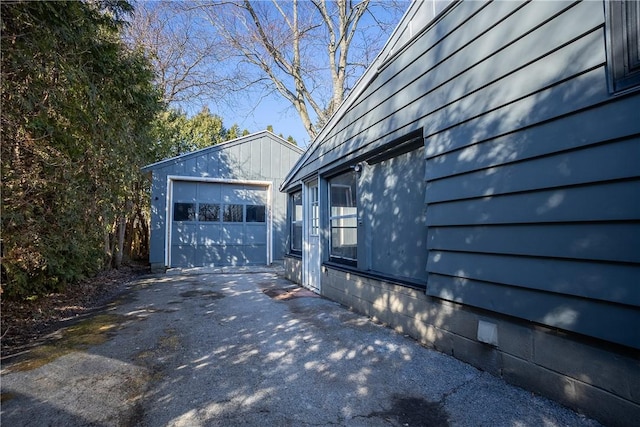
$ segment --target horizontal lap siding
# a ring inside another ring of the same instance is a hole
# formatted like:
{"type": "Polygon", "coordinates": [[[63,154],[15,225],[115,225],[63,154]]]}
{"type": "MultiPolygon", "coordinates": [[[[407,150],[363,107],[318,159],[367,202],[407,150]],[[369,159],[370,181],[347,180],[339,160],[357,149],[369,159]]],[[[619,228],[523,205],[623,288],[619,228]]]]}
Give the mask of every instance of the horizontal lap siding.
{"type": "Polygon", "coordinates": [[[604,8],[602,2],[463,2],[455,6],[393,58],[377,65],[378,73],[312,151],[291,182],[317,171],[330,171],[365,157],[367,152],[421,127],[425,138],[426,219],[428,230],[427,294],[630,346],[640,348],[639,332],[622,327],[638,321],[640,282],[639,260],[640,254],[640,98],[637,93],[615,97],[608,92],[605,41],[604,8]]]}
{"type": "MultiPolygon", "coordinates": [[[[508,48],[510,55],[521,57],[522,66],[510,61],[481,65],[458,74],[452,87],[462,88],[425,95],[421,109],[425,111],[426,189],[429,261],[427,294],[640,349],[640,331],[630,326],[640,323],[640,105],[639,95],[614,98],[607,91],[602,3],[586,2],[570,7],[508,48]]],[[[544,9],[548,5],[530,4],[510,16],[510,20],[530,9],[544,9]]],[[[496,37],[509,26],[496,26],[496,37]]],[[[510,37],[522,37],[519,26],[510,37]]],[[[414,107],[409,106],[403,111],[412,112],[414,107]]]]}
{"type": "MultiPolygon", "coordinates": [[[[484,126],[483,133],[498,132],[505,128],[525,125],[527,120],[534,123],[564,111],[560,104],[551,111],[536,111],[526,120],[514,122],[513,117],[525,111],[531,115],[533,105],[542,98],[563,100],[580,87],[590,86],[590,82],[603,77],[604,56],[601,7],[582,3],[550,2],[541,7],[517,2],[464,2],[454,8],[396,59],[384,67],[358,100],[332,130],[301,169],[299,176],[354,158],[364,152],[420,127],[425,127],[425,134],[434,136],[458,124],[475,120],[472,127],[484,126]],[[577,84],[555,88],[559,83],[579,76],[577,84]],[[477,120],[489,112],[493,113],[488,119],[492,128],[486,125],[487,120],[477,120]],[[540,58],[552,55],[555,60],[540,62],[540,58]],[[581,26],[569,25],[579,19],[581,26]],[[575,46],[567,45],[573,39],[575,46]],[[576,57],[581,61],[567,60],[576,57]]],[[[590,105],[607,97],[606,86],[599,85],[596,90],[583,91],[576,104],[590,105]]],[[[440,138],[440,146],[445,147],[445,141],[440,138]]]]}

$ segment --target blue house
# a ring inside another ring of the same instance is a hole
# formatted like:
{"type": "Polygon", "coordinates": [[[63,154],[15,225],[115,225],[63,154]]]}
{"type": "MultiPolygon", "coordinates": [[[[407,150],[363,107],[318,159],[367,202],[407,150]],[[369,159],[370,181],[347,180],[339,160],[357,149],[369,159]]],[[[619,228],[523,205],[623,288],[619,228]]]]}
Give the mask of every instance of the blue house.
{"type": "Polygon", "coordinates": [[[280,186],[289,196],[288,220],[289,240],[285,274],[292,280],[409,335],[426,344],[613,425],[632,425],[640,420],[640,32],[640,1],[492,1],[414,1],[384,48],[280,186]]]}
{"type": "Polygon", "coordinates": [[[277,191],[287,173],[303,153],[300,148],[267,131],[264,131],[145,166],[142,170],[152,174],[151,203],[150,260],[152,270],[163,270],[168,267],[182,267],[264,265],[283,258],[288,234],[285,227],[286,197],[277,191]]]}

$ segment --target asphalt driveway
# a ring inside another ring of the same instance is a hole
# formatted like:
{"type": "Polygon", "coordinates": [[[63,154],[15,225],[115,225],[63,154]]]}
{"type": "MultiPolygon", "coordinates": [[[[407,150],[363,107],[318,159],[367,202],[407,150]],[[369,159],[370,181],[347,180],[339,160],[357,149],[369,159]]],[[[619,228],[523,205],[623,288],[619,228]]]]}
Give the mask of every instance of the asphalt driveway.
{"type": "Polygon", "coordinates": [[[359,426],[595,426],[599,424],[550,401],[513,386],[446,355],[424,348],[414,341],[290,283],[273,270],[227,274],[198,271],[149,277],[131,284],[129,292],[104,311],[58,334],[57,340],[31,353],[27,359],[2,367],[2,425],[21,426],[311,426],[341,425],[359,426]]]}

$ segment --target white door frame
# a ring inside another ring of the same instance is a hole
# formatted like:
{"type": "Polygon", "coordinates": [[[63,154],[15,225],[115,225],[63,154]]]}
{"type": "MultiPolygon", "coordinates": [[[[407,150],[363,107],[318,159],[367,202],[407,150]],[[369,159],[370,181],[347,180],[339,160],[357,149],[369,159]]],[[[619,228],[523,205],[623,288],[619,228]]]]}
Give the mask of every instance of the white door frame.
{"type": "Polygon", "coordinates": [[[225,184],[248,185],[262,186],[267,188],[267,234],[266,255],[267,265],[272,264],[272,242],[273,226],[272,191],[273,183],[270,181],[225,179],[200,177],[172,175],[167,176],[165,215],[166,220],[165,227],[165,267],[171,268],[171,234],[173,219],[173,186],[175,181],[184,181],[200,183],[214,183],[225,184]]]}
{"type": "Polygon", "coordinates": [[[321,266],[320,221],[320,186],[319,177],[315,177],[314,179],[307,181],[303,184],[303,237],[302,258],[303,262],[302,281],[304,286],[316,292],[321,293],[321,266]],[[313,221],[315,215],[315,225],[313,221]]]}

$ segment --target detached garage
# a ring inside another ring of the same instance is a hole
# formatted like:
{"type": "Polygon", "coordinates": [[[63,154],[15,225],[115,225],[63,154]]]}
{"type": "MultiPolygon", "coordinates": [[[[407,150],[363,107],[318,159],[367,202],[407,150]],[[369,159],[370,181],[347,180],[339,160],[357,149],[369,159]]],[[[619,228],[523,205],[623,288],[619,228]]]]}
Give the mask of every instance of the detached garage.
{"type": "Polygon", "coordinates": [[[285,176],[301,155],[301,149],[267,131],[257,133],[145,166],[143,172],[150,172],[152,177],[151,208],[150,262],[153,270],[160,270],[169,267],[205,267],[251,265],[266,265],[283,258],[287,244],[287,234],[284,225],[286,217],[286,197],[277,191],[285,176]]]}

